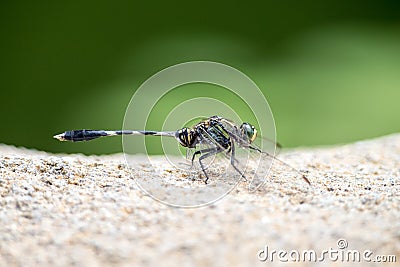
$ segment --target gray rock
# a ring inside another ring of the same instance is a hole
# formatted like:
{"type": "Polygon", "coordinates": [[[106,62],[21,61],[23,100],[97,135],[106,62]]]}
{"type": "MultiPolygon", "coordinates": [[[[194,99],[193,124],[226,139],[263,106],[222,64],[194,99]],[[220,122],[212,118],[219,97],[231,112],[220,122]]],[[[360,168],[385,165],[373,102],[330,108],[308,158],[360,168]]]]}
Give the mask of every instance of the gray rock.
{"type": "MultiPolygon", "coordinates": [[[[117,266],[236,266],[271,265],[271,257],[265,263],[258,260],[258,252],[268,246],[269,251],[276,250],[294,251],[315,250],[318,256],[325,250],[336,249],[341,253],[349,250],[372,251],[372,260],[377,255],[395,255],[400,262],[400,135],[393,135],[382,138],[334,147],[289,150],[282,152],[279,158],[305,173],[312,183],[311,187],[297,177],[288,176],[280,170],[274,171],[265,185],[254,193],[249,193],[243,181],[224,198],[205,207],[184,209],[167,206],[145,195],[135,182],[134,177],[164,181],[164,186],[153,189],[167,196],[174,193],[169,187],[186,187],[193,184],[205,191],[217,189],[217,180],[205,186],[200,180],[192,181],[177,171],[168,168],[165,159],[154,157],[158,169],[152,169],[143,156],[133,156],[136,166],[131,174],[124,164],[123,155],[100,156],[58,155],[1,145],[0,150],[0,266],[65,266],[69,265],[86,266],[112,265],[117,266]],[[346,248],[338,248],[343,244],[347,244],[346,248]]],[[[327,265],[346,264],[339,257],[338,262],[325,258],[327,265]]],[[[276,253],[273,263],[280,264],[276,253]]],[[[383,263],[371,263],[381,267],[383,263]]]]}

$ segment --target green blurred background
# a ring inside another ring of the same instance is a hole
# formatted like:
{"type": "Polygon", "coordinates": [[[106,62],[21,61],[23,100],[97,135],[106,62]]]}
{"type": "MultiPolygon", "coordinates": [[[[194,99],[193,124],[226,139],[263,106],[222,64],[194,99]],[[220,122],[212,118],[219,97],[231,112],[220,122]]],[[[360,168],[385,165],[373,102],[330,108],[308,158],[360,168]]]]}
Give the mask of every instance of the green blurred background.
{"type": "Polygon", "coordinates": [[[1,106],[0,143],[21,146],[54,152],[111,153],[122,151],[120,137],[108,138],[87,143],[62,143],[52,139],[53,135],[69,129],[121,129],[125,109],[134,91],[149,77],[165,67],[190,60],[210,60],[230,65],[242,71],[255,81],[267,98],[275,117],[278,140],[286,147],[323,145],[341,143],[379,136],[400,131],[400,2],[394,0],[368,1],[272,1],[238,3],[217,1],[176,2],[168,1],[153,2],[119,1],[12,1],[0,3],[1,106]]]}

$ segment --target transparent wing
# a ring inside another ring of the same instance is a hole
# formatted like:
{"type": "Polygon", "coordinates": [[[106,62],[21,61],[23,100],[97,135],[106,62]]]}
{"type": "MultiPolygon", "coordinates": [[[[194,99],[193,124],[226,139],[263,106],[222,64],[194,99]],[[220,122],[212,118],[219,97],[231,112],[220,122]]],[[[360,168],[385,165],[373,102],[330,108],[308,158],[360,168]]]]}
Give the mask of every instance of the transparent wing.
{"type": "Polygon", "coordinates": [[[292,194],[302,188],[308,188],[310,183],[307,177],[292,166],[267,152],[262,152],[252,149],[249,155],[248,165],[246,170],[246,174],[250,179],[247,185],[250,191],[275,189],[275,187],[279,187],[284,191],[288,191],[293,190],[292,194]]]}
{"type": "Polygon", "coordinates": [[[212,184],[214,183],[220,186],[226,186],[231,187],[236,185],[241,179],[240,172],[232,172],[231,160],[231,151],[230,147],[227,148],[220,144],[205,131],[200,132],[199,143],[196,147],[196,150],[193,150],[188,153],[189,159],[193,164],[193,169],[195,173],[205,181],[212,184]]]}
{"type": "Polygon", "coordinates": [[[221,123],[227,132],[232,136],[232,140],[235,140],[237,144],[237,148],[235,150],[235,158],[237,158],[238,168],[243,171],[248,181],[248,187],[250,191],[254,191],[258,189],[268,181],[273,180],[278,180],[282,183],[290,182],[291,184],[295,184],[299,181],[306,185],[310,183],[307,177],[299,172],[299,171],[288,164],[280,160],[274,155],[275,147],[270,147],[270,151],[261,151],[261,149],[254,144],[249,143],[241,137],[239,131],[236,126],[228,123],[221,123]]]}
{"type": "MultiPolygon", "coordinates": [[[[270,153],[274,154],[278,154],[281,150],[282,147],[280,143],[276,142],[275,141],[263,136],[262,137],[258,136],[255,141],[257,146],[261,148],[264,148],[263,151],[267,151],[270,153]]],[[[218,117],[218,119],[217,119],[226,130],[232,134],[240,138],[241,140],[240,135],[241,135],[240,130],[237,125],[233,122],[227,119],[218,117]]],[[[243,142],[245,142],[244,139],[243,142]]]]}
{"type": "Polygon", "coordinates": [[[267,144],[267,146],[272,148],[273,146],[275,149],[275,155],[277,155],[281,152],[282,146],[279,142],[276,142],[266,137],[262,137],[260,136],[256,138],[267,144]]]}

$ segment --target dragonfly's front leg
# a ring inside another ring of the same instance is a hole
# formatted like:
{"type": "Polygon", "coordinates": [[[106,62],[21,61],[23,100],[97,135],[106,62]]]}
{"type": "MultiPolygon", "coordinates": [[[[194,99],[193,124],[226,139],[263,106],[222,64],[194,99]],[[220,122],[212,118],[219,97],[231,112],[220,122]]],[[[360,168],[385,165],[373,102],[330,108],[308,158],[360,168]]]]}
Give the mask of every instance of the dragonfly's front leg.
{"type": "Polygon", "coordinates": [[[235,161],[238,161],[235,158],[235,144],[233,140],[231,140],[231,155],[230,160],[231,164],[236,171],[241,175],[245,182],[246,181],[247,181],[246,177],[244,175],[235,165],[235,161]]]}

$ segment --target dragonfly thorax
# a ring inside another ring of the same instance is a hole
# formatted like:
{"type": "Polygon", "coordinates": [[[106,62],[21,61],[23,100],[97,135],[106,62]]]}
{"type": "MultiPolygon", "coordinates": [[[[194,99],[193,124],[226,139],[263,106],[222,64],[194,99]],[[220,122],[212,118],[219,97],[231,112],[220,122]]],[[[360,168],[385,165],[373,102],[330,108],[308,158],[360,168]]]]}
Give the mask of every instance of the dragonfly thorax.
{"type": "Polygon", "coordinates": [[[176,132],[175,136],[178,141],[182,146],[190,148],[194,148],[196,145],[198,141],[197,137],[197,133],[193,129],[187,128],[186,127],[181,129],[176,132]]]}

